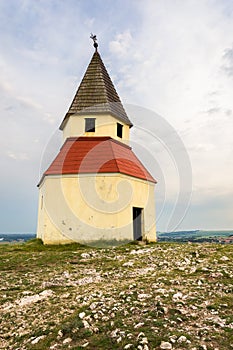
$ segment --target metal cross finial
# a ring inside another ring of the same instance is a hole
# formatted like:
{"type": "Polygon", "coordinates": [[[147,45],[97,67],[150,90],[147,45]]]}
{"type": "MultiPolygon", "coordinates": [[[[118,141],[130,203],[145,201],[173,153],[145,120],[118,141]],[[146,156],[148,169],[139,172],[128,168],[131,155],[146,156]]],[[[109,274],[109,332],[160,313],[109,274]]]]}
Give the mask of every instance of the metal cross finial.
{"type": "Polygon", "coordinates": [[[98,45],[97,40],[97,36],[92,33],[91,33],[90,37],[93,41],[94,43],[93,45],[95,48],[97,52],[98,45]]]}

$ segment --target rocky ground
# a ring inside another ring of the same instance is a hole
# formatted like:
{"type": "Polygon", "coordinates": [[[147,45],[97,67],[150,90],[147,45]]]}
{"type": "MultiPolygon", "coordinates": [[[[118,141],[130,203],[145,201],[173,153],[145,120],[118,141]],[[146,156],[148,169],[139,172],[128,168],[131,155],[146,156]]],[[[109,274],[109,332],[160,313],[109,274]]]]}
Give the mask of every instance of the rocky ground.
{"type": "Polygon", "coordinates": [[[197,350],[204,349],[226,350],[233,349],[233,293],[232,245],[204,244],[190,244],[160,243],[144,246],[133,244],[111,249],[98,249],[72,245],[64,247],[46,247],[35,241],[24,244],[0,246],[1,261],[0,310],[0,349],[37,349],[137,349],[141,350],[164,349],[188,349],[197,350]]]}

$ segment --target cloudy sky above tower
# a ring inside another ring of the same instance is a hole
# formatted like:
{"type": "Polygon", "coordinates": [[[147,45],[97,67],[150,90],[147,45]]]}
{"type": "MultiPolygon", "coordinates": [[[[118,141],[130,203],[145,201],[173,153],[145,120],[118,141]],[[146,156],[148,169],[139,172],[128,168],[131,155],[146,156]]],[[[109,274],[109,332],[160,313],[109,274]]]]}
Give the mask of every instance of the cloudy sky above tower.
{"type": "MultiPolygon", "coordinates": [[[[97,34],[100,54],[124,104],[143,107],[159,115],[168,123],[183,143],[189,156],[192,168],[192,197],[188,211],[182,222],[176,229],[233,229],[233,36],[233,2],[229,0],[108,0],[66,0],[0,0],[0,57],[1,173],[0,191],[1,197],[0,232],[36,232],[38,190],[36,186],[39,180],[44,150],[48,143],[55,144],[58,137],[58,128],[70,104],[93,53],[93,46],[89,37],[91,32],[97,34]]],[[[150,169],[158,180],[158,208],[160,218],[157,224],[158,230],[166,230],[169,217],[174,209],[177,192],[181,191],[173,177],[172,169],[161,145],[169,141],[164,131],[165,139],[149,148],[156,165],[150,169]],[[162,200],[159,188],[159,183],[164,183],[165,195],[162,200]],[[160,168],[156,174],[157,162],[160,168]]],[[[145,133],[140,133],[132,114],[135,129],[132,133],[132,143],[148,143],[145,133]]],[[[145,129],[152,129],[155,135],[157,118],[153,118],[152,112],[145,116],[145,129]]],[[[150,167],[151,155],[145,159],[150,167]]]]}

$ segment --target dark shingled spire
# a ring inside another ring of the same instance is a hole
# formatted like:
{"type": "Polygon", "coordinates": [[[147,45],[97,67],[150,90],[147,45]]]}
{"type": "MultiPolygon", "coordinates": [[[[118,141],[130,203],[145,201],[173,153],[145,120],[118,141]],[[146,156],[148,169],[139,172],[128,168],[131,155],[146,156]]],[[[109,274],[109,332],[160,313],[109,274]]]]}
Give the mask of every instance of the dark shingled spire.
{"type": "Polygon", "coordinates": [[[60,129],[63,130],[69,116],[73,114],[77,114],[81,115],[88,114],[88,115],[97,113],[101,114],[105,113],[109,113],[114,116],[119,120],[125,123],[131,127],[132,124],[127,115],[122,104],[113,84],[109,75],[97,50],[96,50],[94,54],[73,100],[71,105],[60,126],[60,129]]]}

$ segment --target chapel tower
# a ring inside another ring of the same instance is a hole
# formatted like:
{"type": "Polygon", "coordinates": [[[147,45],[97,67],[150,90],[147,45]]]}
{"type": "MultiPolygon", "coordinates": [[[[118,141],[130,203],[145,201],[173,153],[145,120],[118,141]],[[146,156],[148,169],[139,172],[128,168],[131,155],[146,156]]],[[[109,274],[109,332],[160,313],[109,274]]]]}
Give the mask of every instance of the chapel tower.
{"type": "Polygon", "coordinates": [[[60,244],[69,243],[74,241],[87,244],[98,241],[116,241],[121,242],[144,239],[150,241],[156,241],[155,218],[155,206],[154,189],[156,181],[137,158],[129,145],[130,128],[133,126],[128,117],[97,49],[96,37],[93,35],[95,51],[76,93],[69,109],[60,125],[60,129],[63,133],[63,144],[58,154],[44,174],[39,184],[39,200],[37,237],[42,239],[45,244],[60,244]]]}

